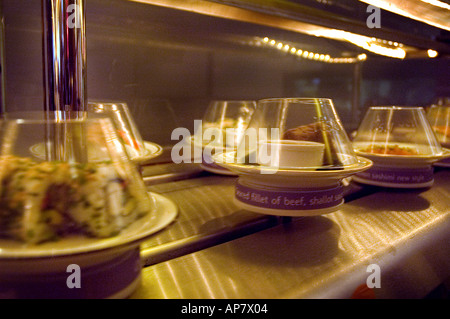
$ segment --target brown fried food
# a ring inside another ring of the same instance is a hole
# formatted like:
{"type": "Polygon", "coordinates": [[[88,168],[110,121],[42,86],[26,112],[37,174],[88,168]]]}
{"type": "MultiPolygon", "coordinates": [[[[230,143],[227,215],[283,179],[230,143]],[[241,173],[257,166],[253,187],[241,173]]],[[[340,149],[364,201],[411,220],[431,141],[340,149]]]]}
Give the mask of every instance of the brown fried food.
{"type": "Polygon", "coordinates": [[[311,141],[316,142],[323,143],[323,136],[321,128],[320,123],[316,122],[306,125],[300,126],[287,130],[283,135],[283,139],[292,140],[298,140],[311,141]]]}

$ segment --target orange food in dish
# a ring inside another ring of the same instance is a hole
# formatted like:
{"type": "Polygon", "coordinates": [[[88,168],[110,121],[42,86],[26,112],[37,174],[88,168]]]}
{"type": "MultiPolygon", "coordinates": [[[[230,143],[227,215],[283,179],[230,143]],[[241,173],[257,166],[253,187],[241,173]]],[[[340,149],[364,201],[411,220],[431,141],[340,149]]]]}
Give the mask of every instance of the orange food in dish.
{"type": "Polygon", "coordinates": [[[434,131],[445,136],[450,137],[450,126],[441,125],[439,126],[433,126],[434,131]]]}
{"type": "Polygon", "coordinates": [[[397,145],[372,145],[366,149],[362,150],[361,151],[369,153],[379,154],[392,155],[418,155],[418,153],[415,149],[408,147],[404,147],[397,145]]]}

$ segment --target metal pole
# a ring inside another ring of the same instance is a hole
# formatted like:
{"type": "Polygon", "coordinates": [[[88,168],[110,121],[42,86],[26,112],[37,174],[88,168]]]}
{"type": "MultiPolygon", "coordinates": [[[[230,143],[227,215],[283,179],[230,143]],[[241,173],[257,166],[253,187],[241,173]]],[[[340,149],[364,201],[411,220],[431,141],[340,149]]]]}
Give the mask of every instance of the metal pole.
{"type": "Polygon", "coordinates": [[[354,66],[353,74],[352,99],[351,115],[352,122],[351,127],[352,125],[352,130],[357,128],[358,125],[360,120],[360,99],[361,87],[362,67],[362,63],[364,62],[357,62],[354,66]]]}
{"type": "Polygon", "coordinates": [[[57,111],[64,118],[71,116],[68,112],[78,117],[86,110],[86,51],[85,28],[85,9],[84,0],[42,0],[43,26],[44,89],[45,111],[57,111]]]}
{"type": "Polygon", "coordinates": [[[5,34],[3,10],[3,2],[0,2],[0,116],[5,113],[6,108],[5,105],[6,98],[5,96],[6,92],[5,77],[6,79],[5,72],[6,71],[5,64],[5,46],[4,48],[5,40],[5,34]]]}
{"type": "MultiPolygon", "coordinates": [[[[47,117],[62,120],[84,118],[87,106],[86,89],[86,56],[85,23],[85,11],[84,0],[42,0],[43,32],[44,99],[44,110],[49,112],[47,117]],[[54,112],[54,116],[49,113],[54,112]]],[[[47,131],[46,156],[47,160],[59,160],[85,162],[87,153],[82,123],[78,130],[74,125],[49,125],[47,131]]]]}

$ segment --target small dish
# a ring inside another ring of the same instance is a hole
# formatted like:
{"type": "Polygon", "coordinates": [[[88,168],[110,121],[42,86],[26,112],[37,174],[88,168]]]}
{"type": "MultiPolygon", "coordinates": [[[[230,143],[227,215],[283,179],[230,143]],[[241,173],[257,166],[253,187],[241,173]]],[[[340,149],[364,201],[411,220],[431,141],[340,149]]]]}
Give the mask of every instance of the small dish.
{"type": "MultiPolygon", "coordinates": [[[[163,148],[159,145],[151,142],[143,141],[144,148],[144,152],[142,152],[142,155],[132,158],[133,162],[137,163],[141,165],[145,165],[149,161],[159,156],[163,152],[163,148]]],[[[46,146],[43,142],[30,146],[30,152],[36,157],[40,159],[44,159],[45,155],[45,150],[46,146]]],[[[124,145],[128,153],[132,153],[128,145],[124,145]]],[[[95,161],[95,158],[91,159],[95,161]]]]}
{"type": "Polygon", "coordinates": [[[163,150],[161,146],[155,143],[146,141],[143,140],[136,124],[126,103],[102,102],[88,102],[88,116],[91,114],[102,114],[111,118],[116,127],[118,136],[125,146],[127,154],[128,154],[131,160],[139,165],[144,165],[161,154],[163,150]]]}
{"type": "MultiPolygon", "coordinates": [[[[14,293],[31,293],[38,287],[35,297],[44,296],[44,291],[55,288],[58,280],[65,278],[66,268],[73,264],[84,269],[83,282],[110,288],[101,290],[101,297],[110,296],[133,287],[140,274],[140,268],[136,268],[139,258],[139,242],[169,224],[174,218],[173,205],[157,194],[148,193],[135,165],[131,162],[110,118],[106,116],[86,117],[82,114],[39,112],[22,117],[8,113],[0,123],[0,221],[0,282],[14,293]],[[127,280],[108,285],[109,279],[98,275],[109,273],[113,269],[118,272],[127,269],[127,280]],[[33,152],[35,144],[44,146],[38,157],[33,152]],[[42,286],[43,281],[49,284],[42,286]]],[[[64,283],[61,297],[74,296],[64,283]]]]}
{"type": "Polygon", "coordinates": [[[269,140],[264,142],[260,145],[257,162],[261,165],[278,166],[281,168],[314,167],[319,166],[322,164],[325,145],[326,144],[308,141],[284,140],[279,140],[273,141],[269,140]]]}
{"type": "Polygon", "coordinates": [[[304,216],[331,213],[343,204],[343,179],[369,168],[373,163],[369,160],[356,156],[330,99],[314,98],[281,98],[260,100],[242,140],[235,151],[218,153],[213,156],[215,163],[239,175],[235,193],[235,203],[241,208],[260,213],[282,216],[304,216]]]}
{"type": "Polygon", "coordinates": [[[0,280],[2,284],[2,296],[14,298],[37,298],[41,299],[54,298],[87,298],[91,299],[106,298],[118,299],[127,297],[136,289],[140,282],[142,265],[139,247],[140,243],[168,226],[176,219],[178,212],[177,206],[169,199],[156,193],[149,193],[155,204],[155,209],[140,222],[134,224],[117,237],[100,240],[89,238],[77,237],[67,238],[55,243],[44,243],[38,246],[22,247],[20,243],[0,239],[0,280]],[[67,269],[78,269],[72,267],[78,267],[81,274],[81,289],[68,289],[67,281],[72,273],[67,269]],[[117,277],[117,272],[122,275],[117,277]]]}
{"type": "Polygon", "coordinates": [[[365,184],[396,188],[419,188],[431,186],[434,181],[432,164],[450,155],[449,151],[441,147],[434,134],[427,119],[423,107],[405,107],[391,106],[389,107],[370,107],[362,121],[353,142],[356,153],[372,160],[374,164],[370,170],[356,174],[352,180],[365,184]]]}
{"type": "MultiPolygon", "coordinates": [[[[435,133],[438,140],[441,144],[441,146],[446,148],[450,148],[450,104],[442,104],[438,105],[433,105],[427,109],[426,114],[432,128],[435,133]]],[[[449,158],[434,162],[434,166],[445,167],[450,167],[450,158],[449,158]]]]}
{"type": "MultiPolygon", "coordinates": [[[[133,223],[117,236],[99,239],[82,236],[70,236],[57,241],[51,241],[42,243],[38,245],[25,245],[19,242],[6,239],[0,238],[0,254],[1,274],[6,268],[4,262],[9,262],[15,266],[9,269],[9,271],[17,270],[17,264],[23,260],[27,261],[49,259],[48,262],[55,258],[56,263],[56,258],[70,260],[69,264],[83,259],[83,255],[89,258],[83,265],[89,264],[97,262],[93,253],[100,257],[102,253],[110,254],[114,252],[126,250],[130,247],[137,246],[143,241],[166,227],[174,221],[177,216],[178,212],[177,206],[169,199],[162,195],[150,191],[148,195],[152,198],[154,209],[137,222],[133,223]]],[[[47,265],[42,271],[52,271],[52,265],[47,265]]]]}
{"type": "Polygon", "coordinates": [[[239,143],[247,127],[253,113],[256,107],[256,102],[251,100],[215,100],[210,102],[206,111],[203,117],[202,122],[192,139],[194,148],[200,148],[202,153],[201,162],[201,168],[212,173],[223,175],[234,175],[234,173],[214,163],[212,156],[217,152],[221,152],[234,150],[239,143]]]}
{"type": "Polygon", "coordinates": [[[250,165],[243,163],[245,159],[237,159],[237,152],[214,154],[214,159],[216,163],[239,175],[236,187],[234,202],[241,208],[255,212],[264,214],[282,216],[308,216],[326,214],[336,211],[343,202],[343,188],[342,181],[348,177],[368,169],[372,166],[372,161],[363,157],[358,157],[356,163],[340,169],[297,169],[281,168],[259,165],[250,165]]]}

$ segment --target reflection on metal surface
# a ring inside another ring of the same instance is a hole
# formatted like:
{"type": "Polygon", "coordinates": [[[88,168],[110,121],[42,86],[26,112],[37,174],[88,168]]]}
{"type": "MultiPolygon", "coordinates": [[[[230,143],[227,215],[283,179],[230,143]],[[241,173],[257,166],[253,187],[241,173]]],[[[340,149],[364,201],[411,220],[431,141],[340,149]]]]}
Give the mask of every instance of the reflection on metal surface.
{"type": "Polygon", "coordinates": [[[440,1],[434,0],[388,0],[360,0],[360,1],[380,8],[406,17],[426,23],[430,25],[450,31],[450,5],[440,1]]]}
{"type": "Polygon", "coordinates": [[[65,111],[80,112],[85,111],[86,95],[86,61],[84,0],[74,0],[70,1],[56,0],[42,0],[43,23],[44,59],[44,85],[45,89],[44,96],[47,111],[65,111]]]}
{"type": "MultiPolygon", "coordinates": [[[[394,58],[404,59],[406,55],[406,48],[402,45],[396,45],[391,41],[392,45],[388,45],[388,41],[384,40],[384,43],[374,38],[355,34],[346,31],[340,30],[332,30],[318,31],[314,31],[309,34],[311,35],[328,38],[339,39],[352,43],[355,45],[373,53],[394,58]]],[[[413,48],[407,48],[413,51],[413,48]]]]}
{"type": "Polygon", "coordinates": [[[0,4],[0,115],[1,115],[5,112],[6,108],[5,103],[6,100],[5,95],[5,86],[6,88],[5,81],[5,77],[6,79],[5,72],[5,27],[4,22],[3,5],[0,4]]]}
{"type": "Polygon", "coordinates": [[[438,56],[438,52],[434,50],[430,49],[428,50],[427,51],[428,57],[433,58],[437,57],[438,56]]]}
{"type": "MultiPolygon", "coordinates": [[[[292,218],[263,215],[239,209],[233,202],[235,191],[234,187],[237,177],[229,176],[214,175],[204,172],[203,177],[186,180],[176,180],[158,184],[158,174],[154,180],[150,177],[149,190],[163,195],[169,198],[177,204],[179,211],[177,219],[172,225],[156,235],[151,237],[141,245],[141,252],[144,265],[146,266],[155,264],[203,249],[249,234],[266,229],[290,220],[292,218]]],[[[346,182],[343,195],[348,202],[372,191],[355,184],[346,182]]],[[[144,172],[149,171],[153,172],[172,171],[175,176],[177,167],[182,166],[179,170],[186,169],[196,170],[197,165],[189,165],[173,164],[171,165],[158,165],[154,167],[144,167],[144,172]]],[[[144,181],[148,180],[144,176],[144,181]]]]}
{"type": "Polygon", "coordinates": [[[383,191],[346,203],[340,211],[324,216],[293,219],[291,223],[287,223],[207,249],[148,267],[144,269],[142,285],[130,298],[345,298],[349,298],[356,287],[366,282],[368,276],[367,267],[375,263],[381,267],[381,288],[375,290],[376,298],[421,298],[449,276],[450,258],[447,245],[440,244],[448,242],[450,195],[448,187],[450,172],[442,171],[437,174],[435,187],[426,190],[410,192],[395,192],[383,191]]]}
{"type": "Polygon", "coordinates": [[[360,21],[352,20],[338,16],[329,12],[323,12],[310,8],[305,12],[307,8],[291,2],[281,1],[266,2],[262,3],[239,1],[208,1],[202,0],[198,1],[188,0],[129,0],[136,2],[144,3],[181,10],[227,19],[257,24],[310,35],[318,35],[330,39],[349,42],[376,54],[401,58],[407,48],[389,48],[376,43],[371,43],[370,39],[374,36],[387,42],[401,41],[408,45],[410,52],[421,51],[426,47],[447,52],[450,50],[446,44],[416,36],[411,33],[407,34],[386,28],[368,28],[366,24],[360,21]],[[338,35],[335,31],[339,31],[338,35]]]}
{"type": "MultiPolygon", "coordinates": [[[[179,209],[179,214],[175,223],[159,234],[144,242],[141,247],[150,256],[159,255],[159,252],[169,253],[188,244],[192,246],[195,243],[201,247],[202,243],[196,243],[200,240],[204,240],[203,236],[214,235],[220,235],[218,233],[225,229],[230,230],[239,228],[240,225],[256,221],[260,219],[265,219],[265,216],[239,210],[233,203],[235,178],[213,175],[200,178],[193,179],[149,186],[149,190],[166,196],[176,203],[179,209]]],[[[148,263],[155,263],[149,259],[148,263]]],[[[227,235],[224,232],[222,236],[227,235]]]]}
{"type": "Polygon", "coordinates": [[[254,45],[259,46],[263,45],[277,49],[293,55],[300,58],[318,61],[328,63],[355,63],[364,61],[368,58],[366,54],[360,54],[355,57],[332,57],[328,54],[318,53],[312,52],[295,47],[292,43],[288,44],[274,39],[270,39],[268,36],[263,38],[256,38],[254,45]]]}

